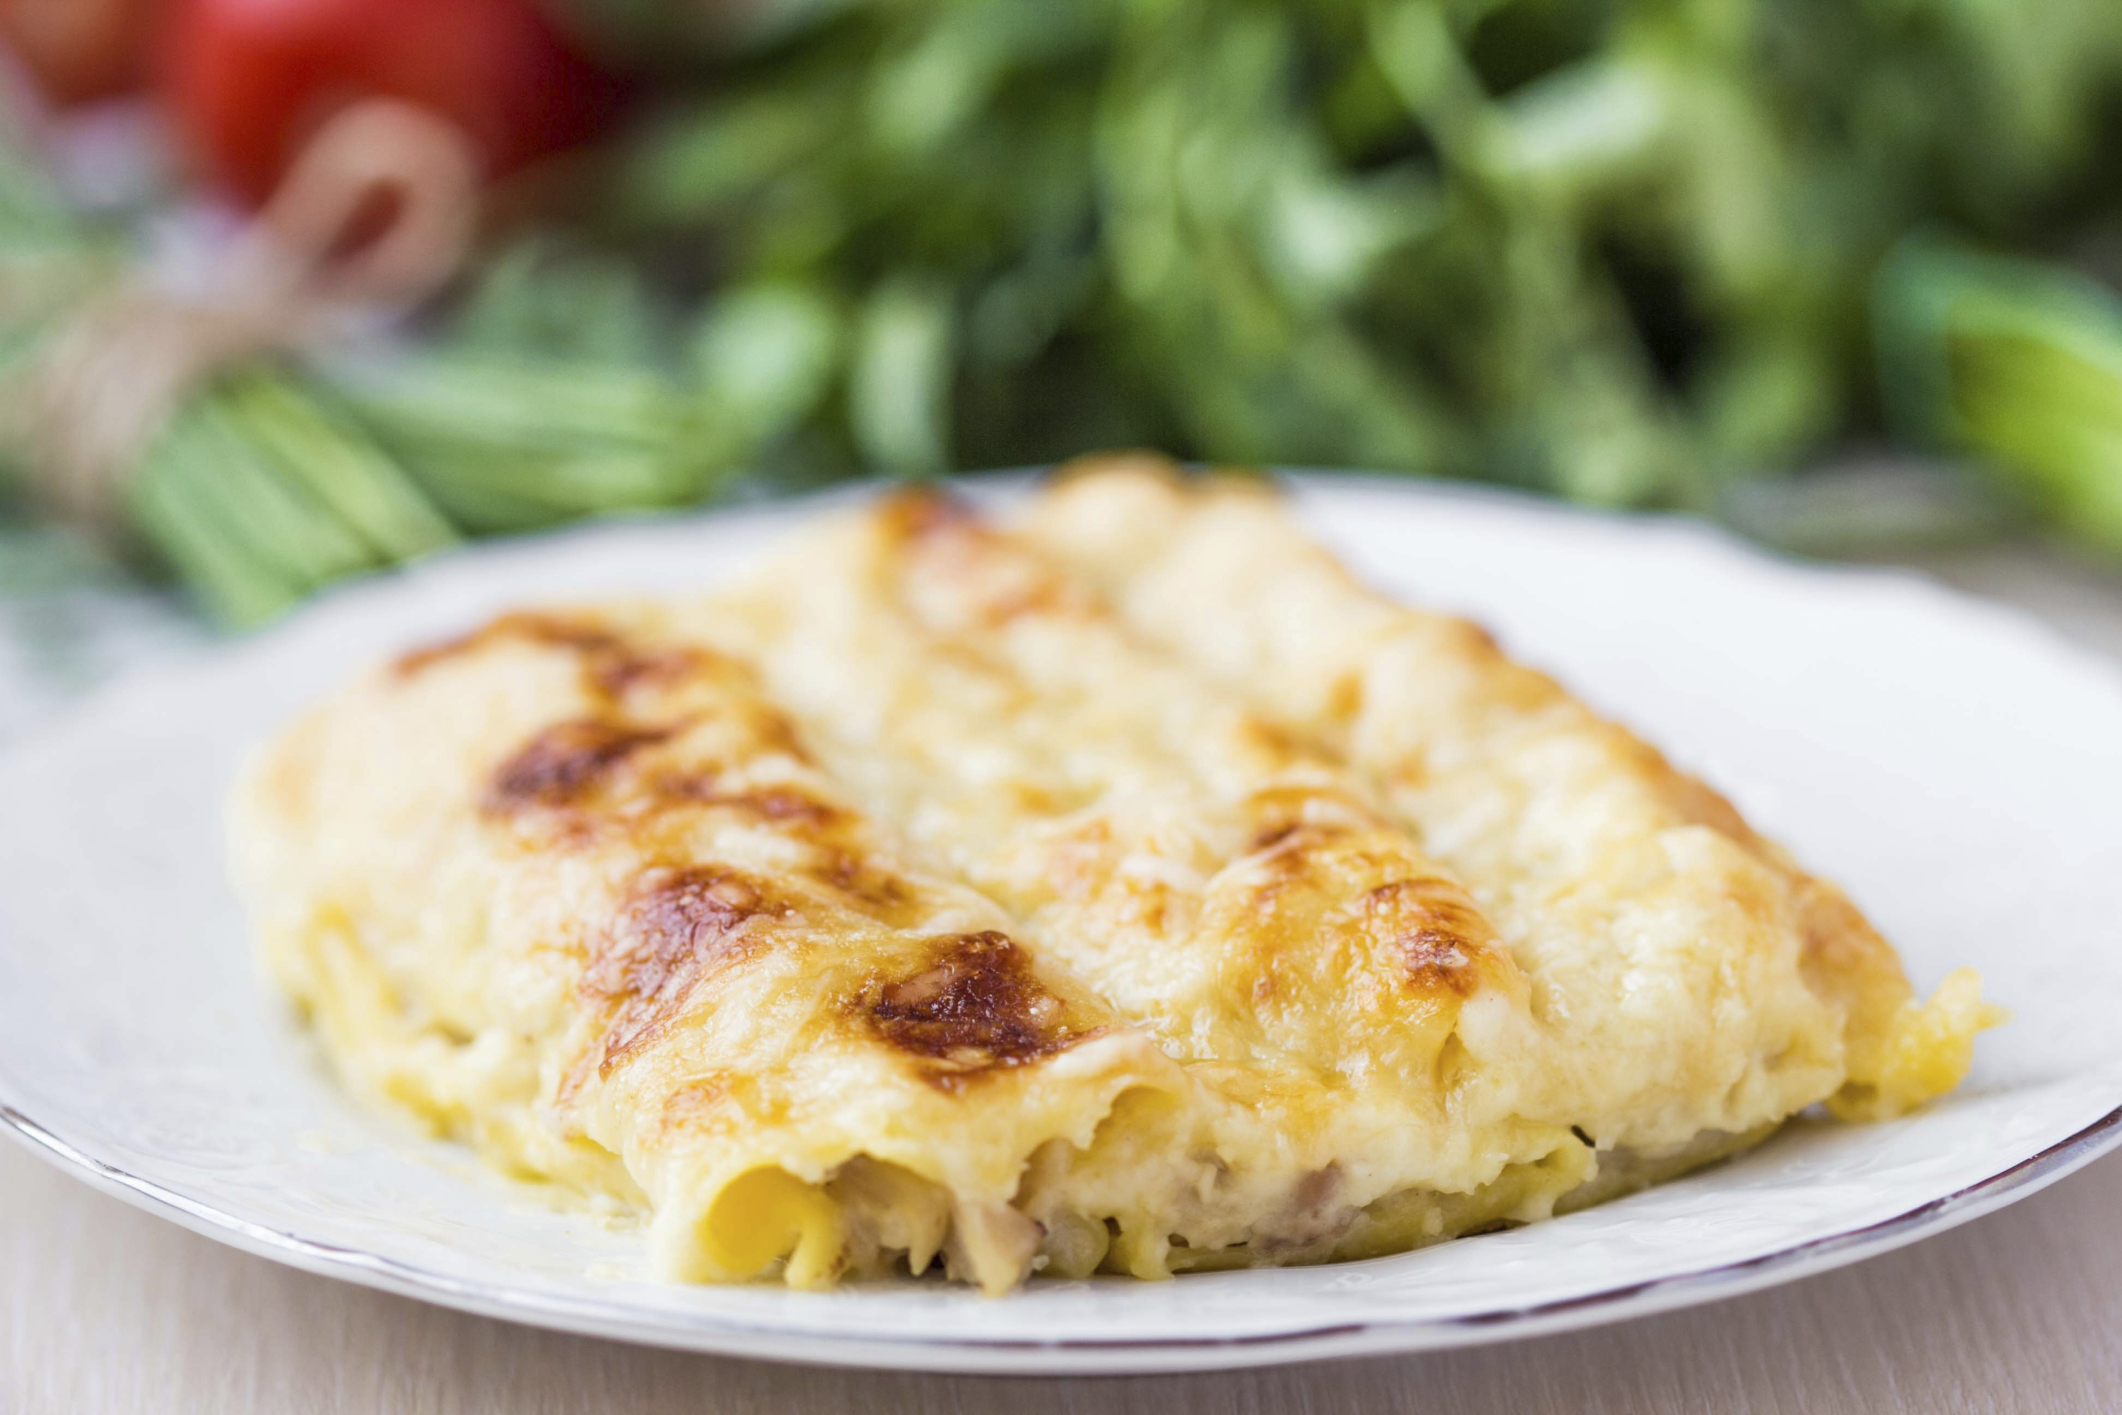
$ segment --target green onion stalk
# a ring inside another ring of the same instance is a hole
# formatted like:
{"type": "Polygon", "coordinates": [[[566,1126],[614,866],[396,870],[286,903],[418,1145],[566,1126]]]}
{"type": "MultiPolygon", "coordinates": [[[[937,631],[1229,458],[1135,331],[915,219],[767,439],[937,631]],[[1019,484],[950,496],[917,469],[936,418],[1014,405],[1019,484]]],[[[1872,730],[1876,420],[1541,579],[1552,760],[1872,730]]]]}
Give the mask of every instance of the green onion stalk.
{"type": "Polygon", "coordinates": [[[2095,280],[2045,264],[1975,252],[1940,240],[1918,238],[1901,248],[1882,271],[1875,310],[1885,385],[1895,415],[1907,439],[1979,459],[2009,497],[2098,552],[2122,556],[2122,298],[2095,280]]]}
{"type": "MultiPolygon", "coordinates": [[[[473,534],[522,530],[586,516],[690,504],[710,494],[749,450],[735,430],[760,424],[759,396],[739,379],[693,381],[639,361],[546,351],[520,343],[476,348],[477,319],[467,319],[461,339],[445,349],[363,358],[248,357],[213,371],[184,394],[130,454],[95,530],[174,570],[218,620],[232,627],[257,626],[337,580],[421,558],[473,534]]],[[[70,326],[135,274],[135,263],[121,235],[77,219],[32,170],[9,166],[0,187],[0,400],[6,411],[5,465],[13,480],[32,488],[51,475],[47,429],[37,426],[45,354],[70,326]]]]}

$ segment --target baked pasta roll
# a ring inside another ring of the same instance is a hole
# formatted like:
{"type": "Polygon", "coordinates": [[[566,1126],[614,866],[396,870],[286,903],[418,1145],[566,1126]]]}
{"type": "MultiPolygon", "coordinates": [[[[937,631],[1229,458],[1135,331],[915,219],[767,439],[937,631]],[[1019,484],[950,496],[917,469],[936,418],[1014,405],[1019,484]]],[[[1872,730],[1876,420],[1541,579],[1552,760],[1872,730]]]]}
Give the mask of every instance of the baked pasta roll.
{"type": "Polygon", "coordinates": [[[509,1172],[645,1214],[657,1270],[688,1281],[771,1277],[798,1286],[932,1267],[999,1293],[1033,1275],[1135,1274],[1372,1256],[1576,1207],[1734,1152],[1820,1101],[1849,1118],[1895,1114],[1956,1084],[1989,1010],[1964,972],[1919,1005],[1892,951],[1845,898],[1750,829],[1723,800],[1461,622],[1400,607],[1359,587],[1256,484],[1187,480],[1140,459],[1083,470],[994,519],[935,491],[902,492],[813,526],[718,591],[685,600],[513,615],[375,670],[264,748],[233,805],[233,858],[266,964],[302,1007],[349,1086],[467,1141],[509,1172]]]}
{"type": "Polygon", "coordinates": [[[1602,719],[1545,676],[1510,660],[1478,625],[1401,605],[1368,590],[1298,528],[1270,487],[1254,477],[1186,478],[1156,458],[1116,458],[1079,463],[1028,506],[1021,531],[1092,584],[1140,635],[1240,691],[1281,726],[1340,755],[1479,900],[1529,981],[1536,1011],[1563,1051],[1546,1074],[1546,1113],[1569,1114],[1601,1143],[1646,1157],[1684,1153],[1707,1133],[1746,1134],[1820,1100],[1848,1119],[1896,1115],[1956,1086],[1970,1065],[1973,1035],[2001,1015],[1981,1002],[1973,970],[1952,973],[1927,1005],[1916,1002],[1895,953],[1837,888],[1802,871],[1786,851],[1755,833],[1728,802],[1620,726],[1602,719]]]}
{"type": "Polygon", "coordinates": [[[235,804],[236,865],[267,965],[309,1013],[341,1072],[356,1090],[410,1109],[512,1172],[652,1208],[656,1267],[673,1278],[729,1281],[771,1270],[798,1286],[942,1258],[953,1273],[999,1292],[1032,1270],[1044,1234],[1010,1204],[1027,1164],[1049,1144],[1092,1159],[1186,1083],[1173,1062],[1093,993],[1017,942],[1007,913],[969,887],[912,866],[813,763],[796,729],[740,663],[670,634],[654,609],[516,616],[378,671],[290,730],[251,767],[235,804]]]}

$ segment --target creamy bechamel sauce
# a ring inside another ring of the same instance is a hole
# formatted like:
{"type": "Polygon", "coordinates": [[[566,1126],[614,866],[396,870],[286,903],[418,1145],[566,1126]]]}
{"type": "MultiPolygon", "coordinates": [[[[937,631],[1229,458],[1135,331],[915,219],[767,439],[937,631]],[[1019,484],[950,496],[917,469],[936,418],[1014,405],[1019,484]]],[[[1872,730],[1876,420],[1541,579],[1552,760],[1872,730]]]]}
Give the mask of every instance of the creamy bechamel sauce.
{"type": "Polygon", "coordinates": [[[1898,1113],[1956,1085],[1992,1012],[1964,970],[1918,1005],[1891,950],[1843,897],[1751,831],[1725,802],[1463,624],[1382,601],[1353,582],[1261,491],[1124,460],[1078,470],[1000,526],[935,493],[908,492],[821,525],[712,598],[514,615],[373,672],[262,751],[236,799],[233,852],[263,953],[356,1091],[415,1112],[515,1174],[650,1211],[652,1255],[674,1279],[779,1277],[796,1286],[933,1265],[999,1293],[1033,1273],[1170,1272],[1378,1255],[1591,1202],[1744,1148],[1815,1103],[1854,1119],[1898,1113]]]}

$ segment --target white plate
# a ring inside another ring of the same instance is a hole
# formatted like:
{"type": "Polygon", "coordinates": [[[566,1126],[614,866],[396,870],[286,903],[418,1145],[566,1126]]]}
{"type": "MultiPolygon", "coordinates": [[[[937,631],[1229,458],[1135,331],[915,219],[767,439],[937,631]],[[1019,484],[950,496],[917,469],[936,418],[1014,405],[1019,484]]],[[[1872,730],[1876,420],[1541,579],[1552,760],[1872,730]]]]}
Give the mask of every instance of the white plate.
{"type": "Polygon", "coordinates": [[[358,664],[521,602],[702,585],[797,513],[787,506],[592,529],[474,551],[342,593],[270,634],[194,666],[126,683],[0,761],[0,1116],[20,1139],[102,1188],[223,1241],[295,1266],[494,1316],[672,1346],[796,1360],[943,1370],[1100,1372],[1210,1368],[1486,1342],[1693,1303],[1818,1271],[1955,1224],[2050,1182],[2122,1139],[2122,909],[2122,677],[2027,622],[1903,576],[1782,565],[1690,525],[1585,514],[1507,497],[1347,479],[1304,480],[1303,510],[1368,576],[1391,591],[1479,616],[1509,644],[1725,787],[1759,823],[1848,887],[1899,945],[1919,986],[1972,962],[2018,1020],[1983,1038],[1975,1072],[1957,1096],[1911,1119],[1865,1128],[1802,1123],[1741,1161],[1592,1211],[1393,1258],[1308,1269],[1192,1275],[1169,1283],[1039,1282],[1001,1301],[911,1280],[811,1295],[762,1286],[681,1288],[638,1279],[639,1236],[550,1210],[449,1147],[415,1137],[343,1100],[252,970],[221,864],[220,802],[243,750],[358,664]]]}

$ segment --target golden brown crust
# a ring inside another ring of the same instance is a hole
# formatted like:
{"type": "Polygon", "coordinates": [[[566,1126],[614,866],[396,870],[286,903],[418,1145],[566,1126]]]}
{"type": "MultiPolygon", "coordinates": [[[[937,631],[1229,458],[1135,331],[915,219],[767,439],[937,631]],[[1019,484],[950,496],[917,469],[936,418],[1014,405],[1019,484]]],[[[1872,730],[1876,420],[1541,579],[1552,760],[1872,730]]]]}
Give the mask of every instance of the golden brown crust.
{"type": "Polygon", "coordinates": [[[762,884],[734,870],[711,865],[649,868],[634,880],[612,926],[602,934],[582,974],[579,990],[586,1000],[610,1017],[595,1050],[598,1073],[605,1076],[657,1037],[689,1000],[693,992],[722,968],[740,965],[753,950],[772,942],[751,924],[756,920],[786,919],[794,911],[788,902],[774,898],[762,884]]]}
{"type": "Polygon", "coordinates": [[[1083,470],[1006,526],[931,488],[903,492],[822,527],[710,601],[510,615],[376,672],[265,751],[238,798],[237,859],[265,953],[357,1088],[415,1109],[513,1169],[652,1206],[657,1260],[673,1276],[722,1279],[774,1272],[801,1286],[932,1259],[996,1292],[1030,1271],[1137,1273],[1362,1256],[1546,1215],[1564,1195],[1598,1193],[1599,1151],[1625,1146],[1658,1174],[1755,1139],[1812,1102],[1883,1115],[1952,1084],[1984,1014],[1969,984],[1916,1008],[1890,950],[1848,902],[1749,829],[1725,800],[1500,651],[1477,627],[1377,601],[1298,535],[1257,488],[1199,490],[1138,460],[1127,472],[1083,470]]]}
{"type": "MultiPolygon", "coordinates": [[[[1893,950],[1837,889],[1810,876],[1711,789],[1620,726],[1600,719],[1547,676],[1511,661],[1479,625],[1385,602],[1296,530],[1270,490],[1256,479],[1196,478],[1139,457],[1075,465],[1026,515],[1026,533],[1113,599],[1131,627],[1241,690],[1290,730],[1332,746],[1383,792],[1390,806],[1490,908],[1549,1018],[1610,1012],[1616,1000],[1657,987],[1689,999],[1655,1027],[1632,1032],[1643,1066],[1602,1058],[1596,1029],[1576,1029],[1581,1073],[1605,1078],[1599,1087],[1654,1123],[1601,1120],[1602,1138],[1675,1145],[1691,1127],[1743,1132],[1821,1087],[1840,1104],[1867,1105],[1898,1046],[1925,1026],[1893,950]],[[1783,1072],[1720,1116],[1692,1107],[1660,1077],[1760,1077],[1783,1072]],[[1738,985],[1750,1004],[1744,1025],[1716,1027],[1708,1019],[1728,1007],[1732,960],[1747,960],[1738,985]],[[1636,940],[1636,959],[1613,947],[1617,939],[1636,940]]],[[[1932,1071],[1921,1086],[1950,1087],[1958,1070],[1932,1071]]],[[[1927,1093],[1913,1082],[1895,1088],[1905,1105],[1927,1093]]]]}
{"type": "Polygon", "coordinates": [[[677,727],[635,727],[602,718],[583,718],[557,723],[538,732],[493,772],[482,806],[489,816],[508,816],[533,808],[551,809],[578,804],[638,750],[670,739],[677,727]]]}
{"type": "Polygon", "coordinates": [[[923,1060],[923,1075],[936,1087],[952,1092],[996,1068],[1020,1066],[1053,1055],[1092,1033],[1070,1026],[1062,1002],[1034,976],[1028,954],[1003,933],[985,930],[974,933],[944,936],[931,941],[931,952],[917,973],[876,984],[865,993],[859,1008],[871,1027],[890,1044],[923,1060]]]}
{"type": "MultiPolygon", "coordinates": [[[[516,1169],[601,1186],[615,1155],[658,1209],[658,1243],[673,1271],[717,1273],[725,1263],[784,1263],[792,1280],[824,1281],[834,1272],[832,1226],[798,1203],[786,1237],[757,1252],[704,1236],[738,1220],[711,1218],[719,1193],[783,1192],[743,1174],[760,1169],[818,1181],[866,1147],[975,1207],[1006,1201],[1024,1156],[1055,1135],[1086,1144],[1117,1096],[1134,1086],[1171,1086],[1169,1067],[1146,1042],[1102,1047],[1059,1084],[1035,1074],[1108,1028],[1113,1018],[1088,991],[1054,980],[1004,937],[1008,918],[964,886],[917,869],[809,763],[794,726],[736,660],[670,634],[653,611],[512,617],[375,676],[275,745],[254,771],[238,819],[243,868],[269,959],[320,1016],[348,1077],[465,1134],[516,1169]],[[867,1129],[866,1115],[899,1115],[912,1129],[891,1141],[867,1129]],[[994,1149],[969,1152],[952,1137],[987,1133],[994,1149]],[[372,994],[349,991],[347,967],[377,981],[372,994]]],[[[985,1285],[1015,1282],[1011,1243],[964,1258],[985,1285]]]]}

